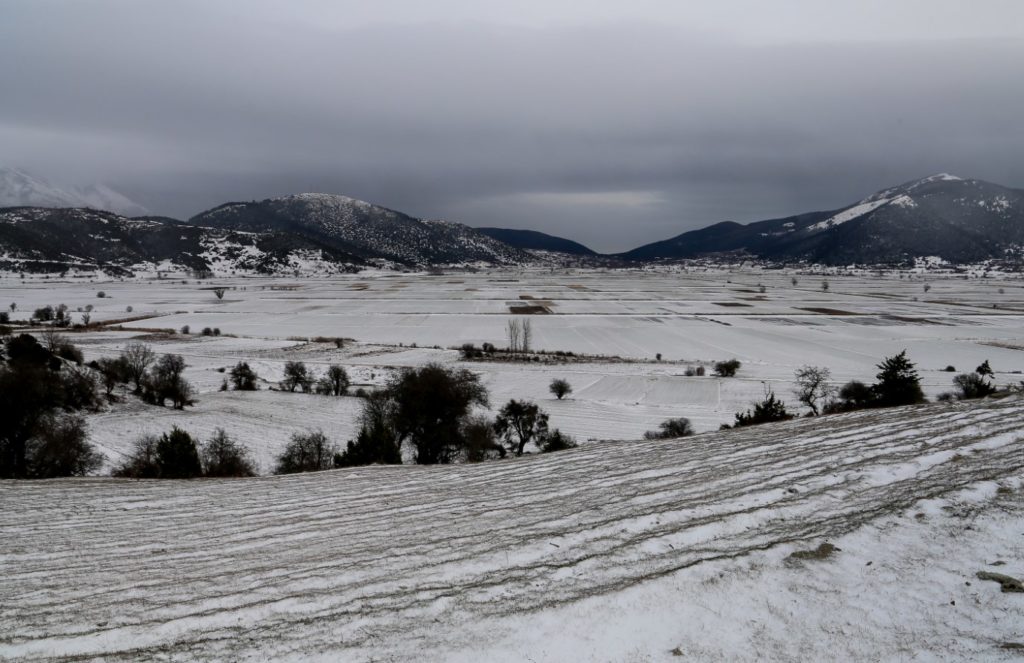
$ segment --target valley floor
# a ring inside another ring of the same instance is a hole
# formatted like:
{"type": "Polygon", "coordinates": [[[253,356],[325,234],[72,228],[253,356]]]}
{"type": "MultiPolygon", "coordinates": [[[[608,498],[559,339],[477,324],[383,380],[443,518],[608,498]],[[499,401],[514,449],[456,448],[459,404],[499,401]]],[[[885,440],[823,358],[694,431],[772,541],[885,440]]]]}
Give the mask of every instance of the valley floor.
{"type": "Polygon", "coordinates": [[[16,320],[45,305],[68,304],[77,323],[90,305],[92,322],[107,326],[71,336],[88,359],[116,356],[132,339],[151,343],[157,352],[182,354],[188,364],[185,376],[199,391],[196,407],[180,412],[128,402],[88,417],[92,440],[108,459],[104,472],[119,461],[141,434],[165,432],[174,424],[205,440],[218,425],[251,448],[262,471],[267,474],[292,433],[321,428],[339,446],[354,436],[360,401],[268,391],[281,379],[285,361],[302,360],[319,375],[333,362],[346,367],[356,386],[381,385],[394,370],[433,361],[461,366],[479,373],[491,393],[492,411],[511,398],[534,400],[551,415],[551,424],[583,442],[639,438],[667,418],[688,417],[698,431],[714,431],[771,389],[795,411],[802,411],[792,392],[794,370],[805,364],[828,367],[835,385],[854,379],[873,383],[879,360],[905,349],[917,365],[926,394],[932,398],[953,388],[952,378],[989,359],[1000,387],[1024,380],[1024,280],[1002,275],[997,280],[925,273],[824,276],[752,269],[688,271],[510,270],[436,276],[378,272],[322,278],[218,278],[202,282],[188,276],[117,281],[0,277],[0,302],[14,302],[16,320]],[[559,364],[463,362],[454,349],[466,342],[507,346],[506,325],[511,318],[531,321],[536,349],[603,355],[602,361],[559,364]],[[219,392],[227,371],[238,361],[247,361],[262,378],[259,393],[219,392]],[[737,358],[744,364],[735,378],[721,379],[710,376],[713,361],[737,358]],[[556,400],[547,389],[553,378],[567,379],[575,391],[564,400],[556,400]],[[525,304],[545,307],[549,314],[513,316],[510,311],[525,304]],[[700,365],[709,372],[706,377],[686,377],[686,369],[700,365]],[[333,336],[354,339],[338,350],[330,340],[333,336]],[[179,330],[187,324],[192,334],[161,334],[159,329],[179,330]],[[199,336],[203,328],[219,328],[223,336],[199,336]],[[213,293],[225,287],[223,300],[213,293]]]}
{"type": "Polygon", "coordinates": [[[0,658],[51,660],[519,660],[547,661],[770,660],[1018,660],[1024,637],[1024,598],[976,576],[979,570],[1024,575],[1024,401],[1013,398],[862,412],[662,441],[595,443],[557,454],[475,465],[439,467],[372,467],[284,477],[193,481],[67,480],[0,483],[0,658]]]}

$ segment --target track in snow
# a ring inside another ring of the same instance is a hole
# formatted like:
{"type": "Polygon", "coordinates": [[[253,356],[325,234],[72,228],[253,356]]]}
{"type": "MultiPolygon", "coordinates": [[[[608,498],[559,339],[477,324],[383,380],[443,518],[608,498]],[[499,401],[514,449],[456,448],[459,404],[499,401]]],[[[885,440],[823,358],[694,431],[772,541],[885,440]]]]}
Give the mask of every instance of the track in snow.
{"type": "Polygon", "coordinates": [[[560,454],[470,466],[361,468],[300,476],[227,481],[136,481],[99,479],[1,483],[0,491],[0,657],[137,659],[141,658],[364,657],[458,645],[460,626],[477,619],[509,617],[619,590],[703,562],[742,555],[790,541],[815,542],[850,532],[868,521],[977,482],[1017,475],[1024,469],[1024,401],[1014,398],[979,403],[869,411],[669,441],[595,444],[560,454]]]}

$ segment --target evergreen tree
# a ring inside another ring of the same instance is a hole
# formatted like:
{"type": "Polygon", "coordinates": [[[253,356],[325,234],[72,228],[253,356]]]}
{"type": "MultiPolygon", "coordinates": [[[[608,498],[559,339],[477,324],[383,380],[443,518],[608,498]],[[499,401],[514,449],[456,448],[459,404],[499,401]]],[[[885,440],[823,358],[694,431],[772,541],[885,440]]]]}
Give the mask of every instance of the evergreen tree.
{"type": "Polygon", "coordinates": [[[899,406],[920,403],[926,401],[920,386],[920,380],[914,364],[906,356],[906,350],[902,350],[899,354],[885,359],[877,366],[881,371],[876,375],[877,381],[872,388],[876,396],[876,404],[882,407],[899,406]]]}

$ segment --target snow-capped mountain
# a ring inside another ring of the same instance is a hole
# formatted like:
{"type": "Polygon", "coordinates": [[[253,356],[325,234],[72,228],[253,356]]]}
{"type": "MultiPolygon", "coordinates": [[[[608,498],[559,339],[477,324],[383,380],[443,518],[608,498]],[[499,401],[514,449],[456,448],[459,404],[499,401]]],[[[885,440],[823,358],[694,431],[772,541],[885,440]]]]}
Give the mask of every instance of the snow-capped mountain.
{"type": "Polygon", "coordinates": [[[102,184],[95,184],[84,187],[72,188],[61,188],[40,177],[12,168],[0,167],[0,208],[23,206],[61,208],[73,207],[90,208],[109,211],[128,216],[139,216],[150,214],[147,209],[120,193],[102,184]]]}
{"type": "Polygon", "coordinates": [[[495,264],[521,264],[533,260],[529,253],[506,244],[465,225],[451,222],[418,219],[399,212],[341,195],[305,193],[269,199],[258,202],[224,204],[193,217],[189,223],[204,226],[262,232],[273,231],[284,232],[311,239],[367,259],[385,260],[408,265],[462,264],[480,262],[495,264]]]}
{"type": "Polygon", "coordinates": [[[907,262],[917,257],[936,256],[951,262],[963,263],[1021,255],[1024,250],[1024,191],[982,181],[942,173],[883,190],[844,208],[823,212],[815,212],[743,225],[733,222],[724,222],[635,249],[623,255],[626,259],[640,260],[688,258],[727,253],[744,254],[768,259],[809,261],[830,264],[874,264],[907,262]]]}
{"type": "Polygon", "coordinates": [[[352,271],[365,264],[361,258],[316,241],[283,232],[246,232],[227,229],[200,227],[161,217],[142,217],[131,219],[109,212],[82,208],[61,208],[19,207],[0,209],[0,271],[38,273],[73,271],[101,271],[113,275],[129,275],[139,272],[168,271],[208,271],[218,275],[306,273],[319,275],[352,271]]]}

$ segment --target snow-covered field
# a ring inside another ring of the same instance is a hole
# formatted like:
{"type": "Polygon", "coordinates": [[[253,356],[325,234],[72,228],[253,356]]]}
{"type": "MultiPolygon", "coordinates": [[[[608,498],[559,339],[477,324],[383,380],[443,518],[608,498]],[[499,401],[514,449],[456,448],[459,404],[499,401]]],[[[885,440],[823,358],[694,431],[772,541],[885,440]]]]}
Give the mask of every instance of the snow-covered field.
{"type": "Polygon", "coordinates": [[[952,388],[948,364],[965,373],[988,358],[1002,386],[1024,380],[1024,281],[907,274],[829,276],[829,291],[822,291],[822,276],[749,269],[729,271],[539,271],[458,273],[441,276],[379,272],[319,279],[243,278],[200,281],[187,277],[126,281],[106,281],[0,278],[0,302],[16,302],[15,319],[42,305],[65,303],[73,310],[93,305],[92,321],[121,320],[128,330],[75,334],[88,359],[115,355],[133,337],[149,341],[157,351],[183,354],[189,365],[186,377],[201,390],[197,405],[183,413],[132,404],[89,418],[93,439],[114,463],[142,432],[164,432],[173,423],[204,437],[219,425],[252,448],[264,472],[293,432],[319,428],[340,445],[353,435],[358,401],[279,392],[251,394],[219,393],[225,370],[242,360],[249,362],[269,386],[280,378],[285,360],[303,360],[321,374],[331,362],[345,365],[357,384],[380,384],[395,367],[460,360],[453,348],[465,342],[505,344],[509,307],[540,302],[552,313],[530,316],[536,349],[619,356],[613,361],[551,365],[470,362],[464,365],[482,374],[496,408],[510,398],[535,399],[551,414],[551,424],[582,440],[635,439],[669,417],[688,416],[699,431],[715,430],[771,388],[794,408],[792,372],[804,363],[829,367],[837,384],[853,379],[873,382],[876,362],[905,348],[919,367],[926,393],[933,397],[952,388]],[[736,378],[685,377],[685,368],[734,357],[744,362],[736,378]],[[575,392],[557,402],[546,389],[555,376],[569,380],[575,392]],[[340,351],[331,343],[306,343],[315,336],[356,338],[340,351]],[[178,329],[189,324],[193,335],[149,336],[145,330],[178,329]],[[231,337],[198,337],[203,327],[216,327],[231,337]],[[213,295],[216,287],[228,288],[222,300],[213,295]]]}
{"type": "Polygon", "coordinates": [[[444,275],[370,273],[321,279],[162,279],[98,282],[0,277],[0,302],[15,302],[15,320],[43,305],[65,303],[109,324],[72,335],[88,360],[117,354],[132,340],[183,356],[199,402],[184,411],[145,405],[130,396],[87,419],[92,440],[113,466],[139,436],[179,426],[204,439],[219,426],[248,447],[265,474],[292,433],[320,429],[339,446],[354,435],[361,400],[272,391],[287,361],[302,360],[318,374],[334,363],[347,367],[355,387],[381,385],[395,369],[436,361],[477,370],[490,391],[493,409],[512,398],[537,400],[553,424],[584,442],[579,450],[472,465],[372,467],[297,476],[234,480],[134,481],[105,478],[0,483],[0,660],[437,660],[474,661],[847,660],[1018,660],[1024,645],[1024,598],[976,576],[979,570],[1024,576],[1024,402],[1020,397],[829,416],[668,441],[633,441],[668,417],[687,416],[699,431],[713,431],[771,388],[794,408],[792,372],[804,363],[829,367],[836,382],[873,380],[878,360],[907,348],[931,397],[951,388],[951,378],[989,359],[1001,386],[1024,379],[1024,281],[887,274],[823,278],[763,270],[699,272],[504,272],[444,275]],[[565,364],[464,362],[453,348],[467,342],[503,345],[511,306],[544,305],[551,313],[531,316],[535,348],[605,356],[565,364]],[[226,369],[246,360],[262,378],[259,392],[221,392],[226,369]],[[734,357],[744,362],[736,378],[686,377],[685,369],[734,357]],[[547,392],[553,377],[567,378],[575,391],[560,402],[547,392]],[[825,542],[838,548],[822,558],[795,559],[825,542]],[[202,327],[220,327],[222,336],[198,336],[202,327]],[[317,336],[350,338],[342,348],[317,336]]]}
{"type": "Polygon", "coordinates": [[[391,660],[526,661],[813,660],[1018,660],[1024,637],[1024,594],[1002,593],[998,583],[976,577],[980,570],[1021,577],[1024,567],[1024,401],[1015,397],[970,404],[933,405],[810,419],[668,441],[596,443],[556,454],[467,466],[362,468],[293,476],[234,480],[160,481],[90,479],[0,483],[0,658],[35,660],[391,660]],[[830,555],[803,555],[825,543],[837,546],[830,555]]]}

